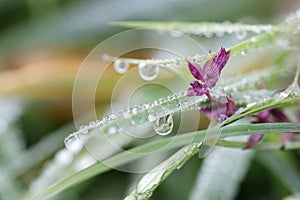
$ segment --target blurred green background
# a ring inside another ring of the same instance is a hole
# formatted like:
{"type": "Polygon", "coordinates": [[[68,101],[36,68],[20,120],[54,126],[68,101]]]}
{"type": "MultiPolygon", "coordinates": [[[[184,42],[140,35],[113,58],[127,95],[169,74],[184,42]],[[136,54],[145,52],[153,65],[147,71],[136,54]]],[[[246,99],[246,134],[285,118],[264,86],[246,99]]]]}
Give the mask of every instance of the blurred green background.
{"type": "MultiPolygon", "coordinates": [[[[0,134],[1,141],[0,154],[0,174],[5,174],[12,165],[20,171],[17,175],[18,188],[26,188],[29,182],[37,176],[44,162],[52,157],[57,150],[63,146],[63,139],[70,133],[75,130],[72,120],[72,91],[76,73],[84,59],[93,48],[103,40],[126,29],[109,26],[107,22],[116,21],[142,20],[149,21],[188,21],[199,22],[204,21],[219,22],[228,21],[254,24],[259,23],[277,23],[283,21],[285,16],[300,7],[300,1],[290,0],[179,0],[100,0],[10,0],[0,0],[0,112],[0,130],[5,133],[0,134]],[[33,155],[27,152],[35,152],[35,148],[44,150],[33,155]]],[[[112,171],[88,181],[65,192],[60,199],[122,199],[132,178],[129,174],[116,171],[112,171]]],[[[241,187],[238,199],[280,199],[289,194],[286,188],[256,159],[241,187]]],[[[183,169],[176,172],[161,186],[155,194],[153,199],[186,199],[194,181],[201,162],[198,158],[193,158],[183,169]]],[[[106,88],[100,88],[107,95],[95,96],[101,112],[106,108],[110,101],[109,97],[111,87],[108,83],[106,88]]],[[[5,195],[12,191],[5,186],[6,182],[0,182],[0,199],[10,199],[5,195]]],[[[108,70],[108,79],[116,80],[118,77],[113,70],[108,70]]]]}

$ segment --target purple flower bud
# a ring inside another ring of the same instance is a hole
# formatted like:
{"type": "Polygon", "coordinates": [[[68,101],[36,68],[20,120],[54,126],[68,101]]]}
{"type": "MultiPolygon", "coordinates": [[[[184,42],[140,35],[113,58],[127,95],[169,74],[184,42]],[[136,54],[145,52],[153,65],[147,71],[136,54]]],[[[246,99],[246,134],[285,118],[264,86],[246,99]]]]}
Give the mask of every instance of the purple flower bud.
{"type": "Polygon", "coordinates": [[[247,143],[246,147],[242,148],[245,150],[248,149],[252,147],[256,144],[261,140],[262,140],[262,139],[264,135],[262,134],[253,134],[255,135],[251,135],[248,140],[247,143]]]}

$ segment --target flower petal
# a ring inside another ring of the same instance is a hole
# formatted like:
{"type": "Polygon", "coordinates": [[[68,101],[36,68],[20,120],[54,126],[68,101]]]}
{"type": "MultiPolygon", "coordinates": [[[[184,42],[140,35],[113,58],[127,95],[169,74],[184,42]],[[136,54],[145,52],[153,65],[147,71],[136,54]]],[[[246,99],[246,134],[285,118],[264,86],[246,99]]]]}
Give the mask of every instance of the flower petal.
{"type": "Polygon", "coordinates": [[[294,138],[295,134],[296,133],[283,133],[281,134],[280,135],[280,141],[283,143],[289,142],[290,141],[294,138]]]}
{"type": "Polygon", "coordinates": [[[215,64],[213,60],[208,60],[204,65],[201,73],[203,77],[204,81],[208,88],[213,88],[215,86],[218,81],[220,77],[220,72],[215,64]]]}
{"type": "Polygon", "coordinates": [[[278,109],[271,109],[271,113],[274,117],[276,122],[286,122],[290,121],[287,117],[284,112],[278,109]]]}
{"type": "Polygon", "coordinates": [[[234,101],[231,96],[226,96],[227,101],[226,104],[226,116],[229,117],[235,113],[237,109],[236,106],[235,102],[234,101]]]}
{"type": "Polygon", "coordinates": [[[223,49],[222,46],[220,50],[213,59],[213,61],[220,73],[221,71],[224,67],[228,61],[228,60],[230,56],[230,50],[226,51],[224,47],[223,49]]]}
{"type": "Polygon", "coordinates": [[[199,64],[193,62],[187,61],[188,62],[188,66],[190,71],[194,78],[197,78],[195,79],[200,80],[204,82],[204,81],[203,77],[201,73],[201,69],[199,64]]]}
{"type": "Polygon", "coordinates": [[[267,110],[264,110],[260,112],[256,115],[252,115],[252,116],[257,118],[257,120],[252,123],[263,123],[272,122],[272,120],[270,118],[270,114],[271,110],[269,109],[265,109],[267,110]]]}
{"type": "Polygon", "coordinates": [[[256,144],[262,139],[264,135],[262,134],[253,134],[255,135],[251,135],[248,140],[246,147],[242,148],[245,149],[243,150],[248,149],[252,147],[256,144]]]}
{"type": "Polygon", "coordinates": [[[188,89],[187,95],[190,96],[200,96],[204,94],[208,94],[209,93],[208,89],[201,84],[197,81],[194,81],[190,83],[191,87],[189,88],[188,89]]]}

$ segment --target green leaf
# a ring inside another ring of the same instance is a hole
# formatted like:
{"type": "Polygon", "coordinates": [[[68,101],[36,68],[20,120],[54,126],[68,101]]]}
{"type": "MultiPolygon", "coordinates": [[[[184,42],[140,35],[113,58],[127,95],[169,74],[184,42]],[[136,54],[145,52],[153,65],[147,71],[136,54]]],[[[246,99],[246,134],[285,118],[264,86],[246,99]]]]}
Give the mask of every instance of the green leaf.
{"type": "Polygon", "coordinates": [[[201,169],[199,172],[198,177],[191,194],[191,200],[205,199],[214,200],[229,200],[233,199],[237,193],[239,189],[240,184],[244,178],[250,166],[251,161],[254,153],[253,151],[242,151],[239,149],[233,149],[217,147],[204,159],[201,169]],[[226,184],[222,181],[219,180],[226,180],[226,184]]]}
{"type": "Polygon", "coordinates": [[[199,147],[200,147],[202,143],[197,143],[199,144],[194,143],[196,144],[191,144],[186,146],[182,148],[177,152],[166,160],[157,166],[152,170],[143,176],[139,182],[137,183],[136,188],[132,193],[125,198],[127,200],[135,200],[146,199],[150,198],[155,189],[174,171],[177,169],[181,168],[189,159],[199,151],[199,147]]]}
{"type": "MultiPolygon", "coordinates": [[[[109,166],[116,167],[129,163],[140,158],[144,156],[142,153],[150,152],[165,146],[164,150],[168,150],[180,147],[189,143],[193,140],[201,142],[205,138],[207,131],[203,130],[189,133],[178,136],[166,138],[148,143],[131,149],[127,152],[123,152],[119,154],[113,156],[105,160],[104,159],[104,163],[100,162],[84,170],[79,172],[74,175],[59,182],[55,183],[40,193],[34,194],[28,193],[23,199],[36,199],[38,200],[47,198],[56,194],[72,186],[80,183],[92,177],[110,170],[110,168],[105,164],[109,164],[109,166]],[[166,144],[170,144],[166,146],[166,144]]],[[[267,123],[263,124],[252,124],[223,127],[222,132],[221,138],[236,136],[241,135],[248,135],[260,133],[263,134],[271,133],[294,132],[300,132],[300,123],[267,123]]],[[[213,137],[207,137],[207,140],[218,139],[213,137]]]]}
{"type": "Polygon", "coordinates": [[[142,21],[124,21],[122,22],[111,22],[108,24],[115,26],[125,27],[132,28],[156,28],[160,29],[173,30],[188,34],[194,34],[198,35],[211,33],[215,33],[218,35],[228,33],[230,34],[233,33],[245,32],[250,31],[255,33],[259,33],[267,31],[272,31],[277,27],[269,24],[267,25],[254,25],[238,23],[233,23],[227,22],[219,23],[197,22],[164,22],[142,21]]]}

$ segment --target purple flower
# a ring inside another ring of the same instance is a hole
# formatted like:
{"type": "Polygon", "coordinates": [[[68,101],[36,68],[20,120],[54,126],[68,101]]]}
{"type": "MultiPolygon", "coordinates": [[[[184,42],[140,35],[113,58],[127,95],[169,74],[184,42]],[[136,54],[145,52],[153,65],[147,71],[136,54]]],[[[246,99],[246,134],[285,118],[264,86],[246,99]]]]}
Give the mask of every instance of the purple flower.
{"type": "Polygon", "coordinates": [[[255,135],[251,135],[248,140],[247,143],[247,145],[242,149],[246,150],[244,149],[248,149],[250,148],[256,144],[261,140],[262,140],[262,139],[264,135],[262,134],[253,134],[255,135]]]}
{"type": "Polygon", "coordinates": [[[226,120],[229,117],[235,113],[237,109],[236,106],[236,105],[231,96],[226,96],[227,101],[224,103],[217,100],[212,100],[217,103],[217,108],[213,109],[212,106],[206,107],[201,109],[200,111],[204,113],[208,118],[214,119],[218,119],[218,118],[222,121],[226,120]]]}
{"type": "Polygon", "coordinates": [[[222,102],[210,95],[210,89],[214,87],[217,83],[220,77],[221,72],[228,60],[230,56],[230,50],[226,51],[225,48],[221,48],[219,52],[211,59],[206,62],[202,68],[201,68],[199,64],[192,62],[187,61],[189,69],[191,73],[196,80],[190,83],[190,87],[187,92],[188,96],[200,96],[205,94],[211,101],[217,103],[217,108],[213,110],[211,106],[204,109],[200,110],[205,113],[209,117],[214,119],[219,118],[223,121],[233,114],[236,110],[236,105],[231,96],[226,96],[226,103],[222,102]]]}
{"type": "MultiPolygon", "coordinates": [[[[259,112],[257,115],[251,115],[256,118],[257,118],[257,120],[251,123],[264,123],[271,122],[270,116],[271,110],[269,109],[259,112]]],[[[254,134],[249,137],[246,146],[242,149],[248,149],[252,147],[260,141],[261,141],[264,136],[263,134],[254,134]]]]}
{"type": "MultiPolygon", "coordinates": [[[[256,115],[252,115],[253,117],[257,118],[257,120],[251,123],[259,123],[278,122],[286,122],[290,121],[286,115],[285,116],[284,112],[278,109],[269,109],[262,111],[256,115]]],[[[244,149],[248,149],[255,145],[256,144],[262,139],[264,135],[262,134],[256,134],[250,136],[247,142],[246,147],[244,147],[244,149]]],[[[283,144],[282,149],[284,149],[284,144],[289,141],[291,141],[294,137],[295,134],[299,134],[297,133],[282,133],[280,136],[280,140],[283,144]]]]}
{"type": "Polygon", "coordinates": [[[235,113],[237,109],[236,106],[235,102],[234,101],[231,96],[226,96],[227,101],[226,104],[226,116],[229,117],[235,113]]]}
{"type": "Polygon", "coordinates": [[[213,88],[219,80],[221,72],[228,60],[230,55],[230,50],[226,51],[225,48],[221,48],[219,52],[215,55],[215,57],[209,60],[204,64],[203,68],[201,68],[199,64],[192,62],[188,61],[188,66],[191,73],[194,77],[196,79],[202,82],[200,83],[197,81],[192,81],[194,82],[190,83],[191,87],[188,90],[188,95],[191,96],[199,96],[205,94],[210,98],[209,91],[209,89],[213,88]]]}

